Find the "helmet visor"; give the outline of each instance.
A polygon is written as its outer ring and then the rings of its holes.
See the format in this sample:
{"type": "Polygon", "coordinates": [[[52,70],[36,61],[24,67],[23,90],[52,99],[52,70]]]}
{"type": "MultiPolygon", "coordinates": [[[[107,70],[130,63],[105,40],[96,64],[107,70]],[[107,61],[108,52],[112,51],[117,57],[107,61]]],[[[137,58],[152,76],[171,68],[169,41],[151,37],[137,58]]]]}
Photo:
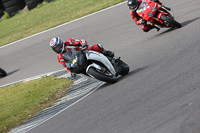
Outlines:
{"type": "Polygon", "coordinates": [[[55,46],[57,47],[52,48],[56,53],[60,53],[62,50],[62,46],[60,45],[55,46]]]}
{"type": "Polygon", "coordinates": [[[130,10],[135,11],[137,8],[138,4],[133,4],[129,6],[130,10]]]}

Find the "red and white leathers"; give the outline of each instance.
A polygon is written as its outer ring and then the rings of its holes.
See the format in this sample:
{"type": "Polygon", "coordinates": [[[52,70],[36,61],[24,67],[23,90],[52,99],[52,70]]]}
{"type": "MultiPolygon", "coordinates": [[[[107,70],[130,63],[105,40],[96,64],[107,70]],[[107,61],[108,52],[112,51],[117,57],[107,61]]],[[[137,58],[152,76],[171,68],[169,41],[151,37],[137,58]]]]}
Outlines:
{"type": "MultiPolygon", "coordinates": [[[[67,39],[64,43],[65,47],[65,51],[63,52],[66,52],[66,50],[71,50],[70,46],[75,46],[75,50],[78,51],[80,51],[83,45],[87,45],[87,41],[82,39],[83,40],[79,40],[72,38],[67,39]]],[[[91,50],[102,53],[104,50],[101,44],[94,44],[93,46],[89,46],[87,49],[87,50],[91,50]]],[[[68,72],[72,73],[71,72],[67,66],[65,61],[64,60],[62,52],[61,54],[60,52],[57,56],[57,61],[58,59],[59,63],[63,65],[63,67],[65,67],[68,71],[68,72]]]]}
{"type": "MultiPolygon", "coordinates": [[[[141,29],[146,32],[147,32],[153,28],[150,24],[141,24],[141,18],[136,12],[137,8],[135,11],[130,10],[129,12],[132,19],[135,21],[136,25],[141,25],[141,29]]],[[[138,0],[138,7],[141,5],[142,1],[143,0],[138,0]]],[[[157,3],[162,4],[160,2],[157,3]]],[[[150,1],[152,0],[148,0],[150,1]]]]}

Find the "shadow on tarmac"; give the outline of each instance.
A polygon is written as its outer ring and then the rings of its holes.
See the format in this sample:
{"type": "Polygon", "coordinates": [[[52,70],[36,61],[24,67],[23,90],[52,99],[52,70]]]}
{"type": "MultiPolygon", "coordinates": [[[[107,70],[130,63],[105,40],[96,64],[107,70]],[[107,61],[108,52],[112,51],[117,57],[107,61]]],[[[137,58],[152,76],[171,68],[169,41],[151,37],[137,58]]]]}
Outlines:
{"type": "Polygon", "coordinates": [[[18,69],[13,71],[12,71],[8,73],[7,72],[7,76],[11,75],[16,72],[20,70],[18,69]]]}
{"type": "MultiPolygon", "coordinates": [[[[147,68],[148,67],[141,67],[143,68],[139,68],[131,71],[126,75],[118,77],[118,81],[115,83],[117,83],[123,80],[124,79],[125,79],[143,70],[147,68]]],[[[101,86],[98,90],[105,87],[112,85],[113,84],[106,83],[105,84],[101,86]]]]}
{"type": "Polygon", "coordinates": [[[141,67],[143,68],[139,68],[131,71],[126,75],[122,76],[118,78],[118,82],[120,82],[120,81],[133,75],[147,68],[148,67],[141,67]]]}

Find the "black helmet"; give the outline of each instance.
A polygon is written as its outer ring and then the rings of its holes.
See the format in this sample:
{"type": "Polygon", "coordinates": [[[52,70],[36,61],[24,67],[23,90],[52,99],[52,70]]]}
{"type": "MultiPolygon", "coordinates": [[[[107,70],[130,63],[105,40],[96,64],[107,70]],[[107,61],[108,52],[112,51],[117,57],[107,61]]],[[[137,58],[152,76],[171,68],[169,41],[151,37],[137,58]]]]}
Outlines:
{"type": "Polygon", "coordinates": [[[138,7],[138,0],[128,0],[127,2],[127,6],[128,5],[130,10],[135,11],[138,7]]]}

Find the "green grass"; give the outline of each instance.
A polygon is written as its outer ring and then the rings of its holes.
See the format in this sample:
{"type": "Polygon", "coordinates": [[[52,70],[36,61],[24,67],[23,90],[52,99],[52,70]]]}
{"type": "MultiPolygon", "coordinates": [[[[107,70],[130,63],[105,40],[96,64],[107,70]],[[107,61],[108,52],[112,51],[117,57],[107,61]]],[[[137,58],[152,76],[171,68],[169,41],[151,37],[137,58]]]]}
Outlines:
{"type": "Polygon", "coordinates": [[[30,118],[43,109],[51,105],[58,99],[64,95],[68,90],[72,82],[69,79],[65,78],[47,77],[43,77],[43,78],[30,81],[26,82],[18,83],[17,84],[2,88],[0,88],[0,133],[2,133],[6,132],[11,128],[16,126],[22,124],[22,122],[30,118]]]}
{"type": "Polygon", "coordinates": [[[30,11],[24,11],[19,13],[13,17],[12,17],[8,19],[1,19],[0,22],[0,46],[2,46],[12,42],[26,37],[34,34],[51,28],[56,26],[73,20],[92,13],[108,7],[121,2],[126,1],[124,0],[56,0],[50,3],[44,3],[40,5],[36,8],[30,11]]]}

